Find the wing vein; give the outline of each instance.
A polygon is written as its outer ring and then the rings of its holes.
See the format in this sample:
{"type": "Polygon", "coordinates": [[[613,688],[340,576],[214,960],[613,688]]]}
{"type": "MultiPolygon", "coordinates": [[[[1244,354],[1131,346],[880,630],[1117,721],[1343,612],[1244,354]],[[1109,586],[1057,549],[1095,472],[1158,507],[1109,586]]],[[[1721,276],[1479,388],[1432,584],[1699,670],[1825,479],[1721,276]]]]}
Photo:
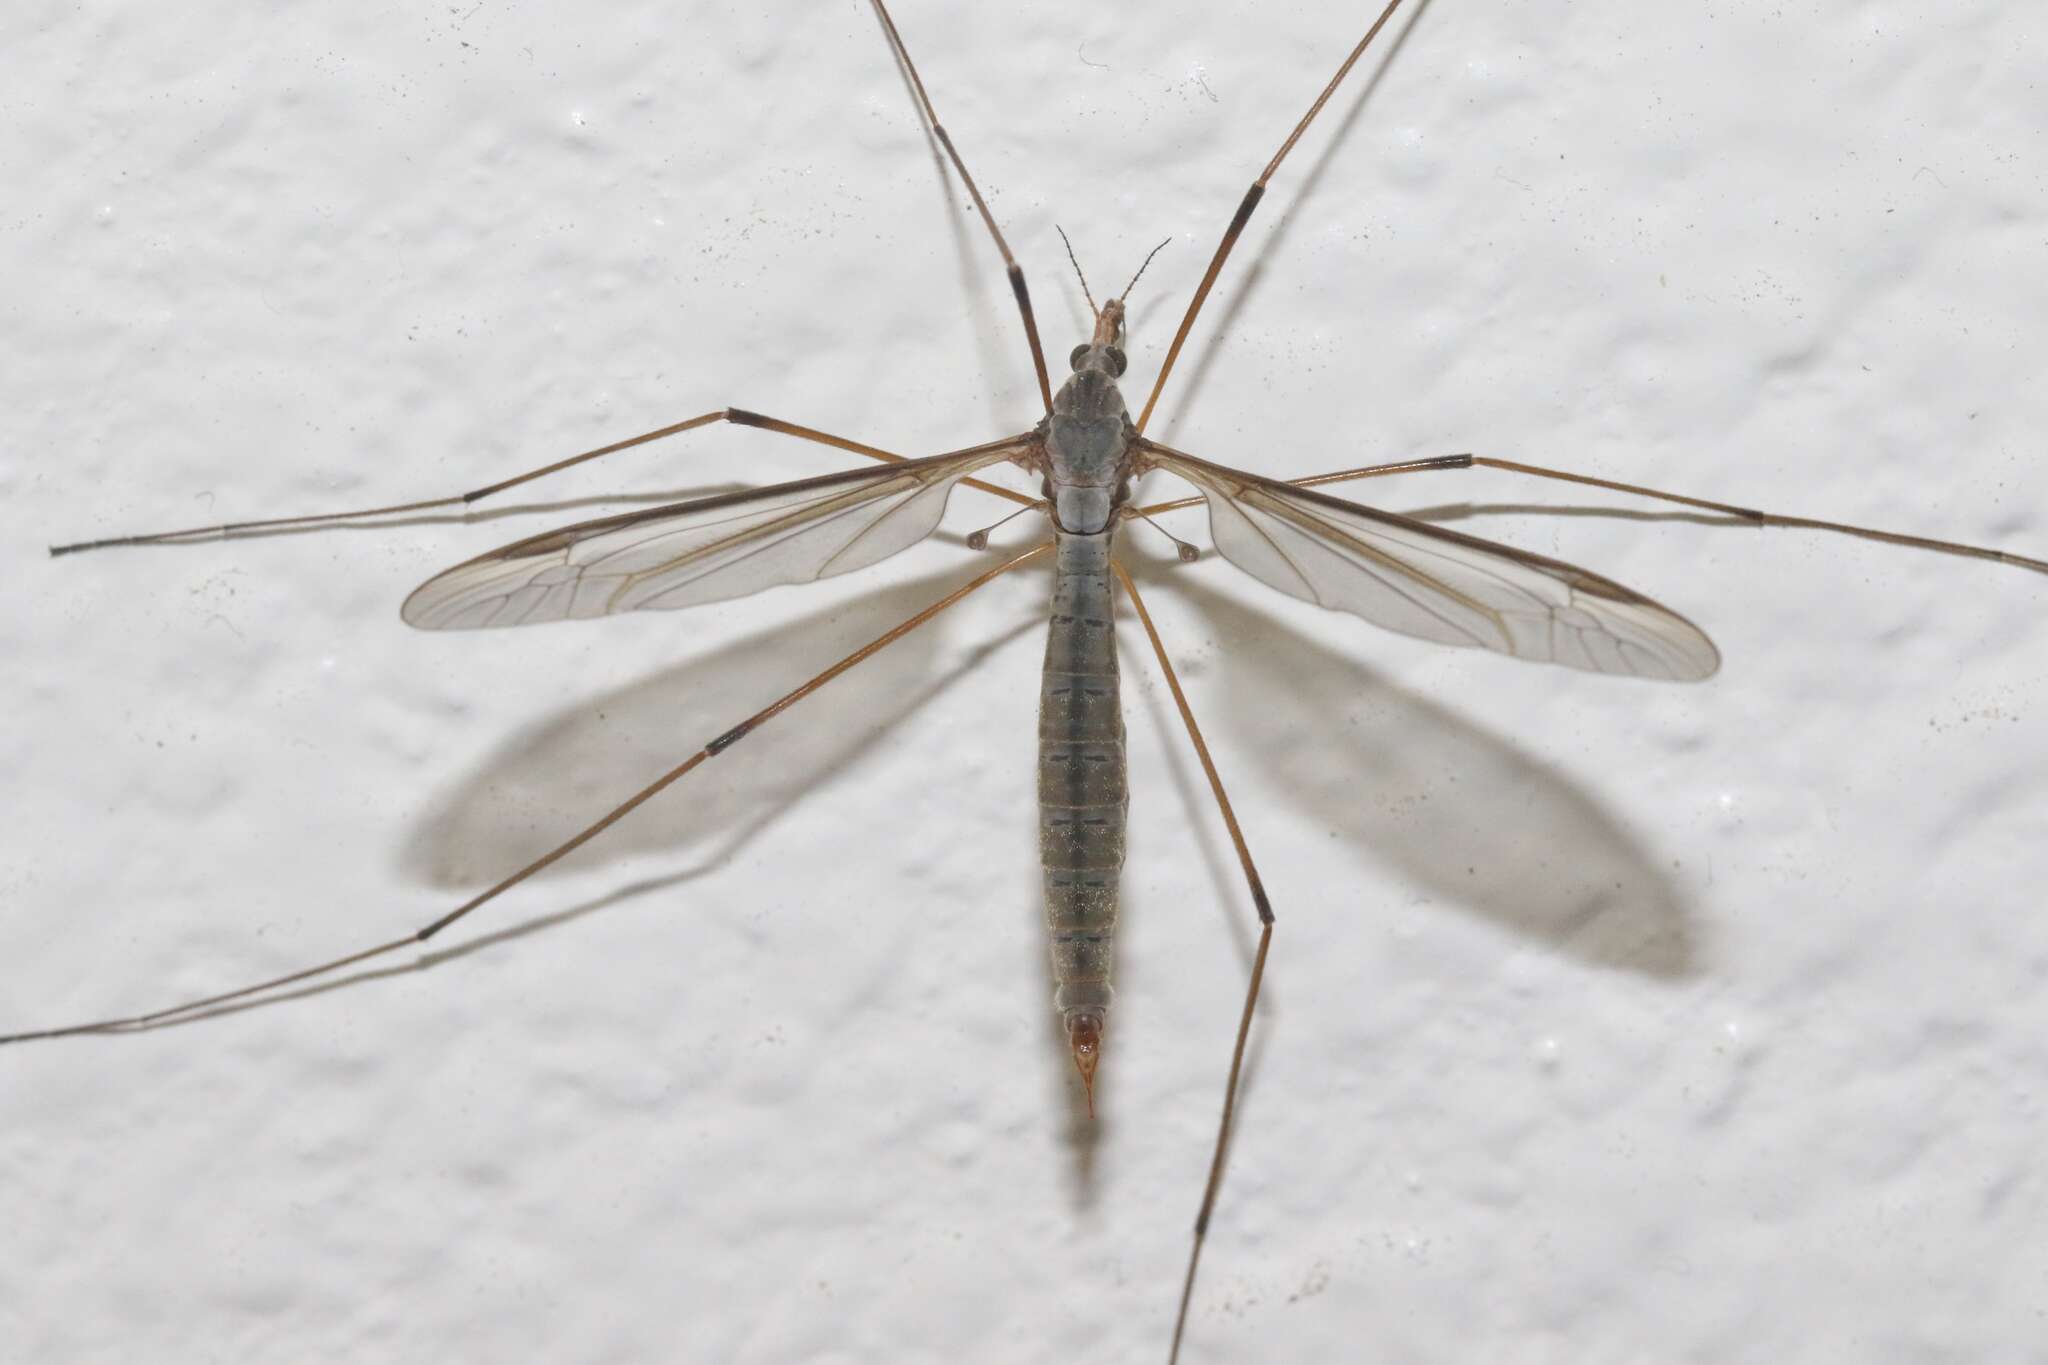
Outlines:
{"type": "Polygon", "coordinates": [[[862,568],[909,547],[938,527],[953,485],[973,471],[1001,460],[1024,457],[1035,437],[1027,435],[878,469],[850,471],[589,521],[523,540],[450,568],[416,589],[405,605],[404,619],[423,628],[479,628],[608,615],[631,610],[669,609],[741,596],[779,584],[800,583],[862,568]]]}
{"type": "Polygon", "coordinates": [[[1278,590],[1399,632],[1440,643],[1481,647],[1510,656],[1599,672],[1691,681],[1713,674],[1720,660],[1710,640],[1684,617],[1614,582],[1557,560],[1199,459],[1148,440],[1139,447],[1146,462],[1195,484],[1208,503],[1217,553],[1278,590]]]}

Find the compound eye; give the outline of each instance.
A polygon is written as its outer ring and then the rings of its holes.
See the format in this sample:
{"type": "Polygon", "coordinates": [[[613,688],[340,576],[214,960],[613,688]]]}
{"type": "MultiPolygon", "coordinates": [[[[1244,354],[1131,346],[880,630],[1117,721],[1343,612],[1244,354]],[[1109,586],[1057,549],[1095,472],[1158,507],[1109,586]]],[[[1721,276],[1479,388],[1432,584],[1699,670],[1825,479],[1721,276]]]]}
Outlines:
{"type": "Polygon", "coordinates": [[[1114,345],[1104,348],[1111,365],[1113,376],[1120,377],[1124,374],[1127,367],[1127,359],[1122,349],[1114,345]]]}
{"type": "Polygon", "coordinates": [[[1078,371],[1081,367],[1084,360],[1090,348],[1086,343],[1075,347],[1070,354],[1070,369],[1078,371]]]}

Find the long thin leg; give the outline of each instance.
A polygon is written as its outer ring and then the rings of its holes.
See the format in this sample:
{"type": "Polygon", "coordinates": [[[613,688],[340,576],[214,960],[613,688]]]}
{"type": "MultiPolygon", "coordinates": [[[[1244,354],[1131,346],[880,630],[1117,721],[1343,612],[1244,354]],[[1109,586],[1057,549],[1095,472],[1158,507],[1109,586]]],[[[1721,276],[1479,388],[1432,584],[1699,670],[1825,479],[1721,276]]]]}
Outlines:
{"type": "Polygon", "coordinates": [[[1999,550],[1831,521],[1784,515],[1711,501],[1601,478],[1511,461],[1474,456],[1470,464],[1633,494],[1721,513],[1756,525],[1827,531],[1935,552],[1984,559],[2048,573],[2048,562],[1999,550]]]}
{"type": "Polygon", "coordinates": [[[1210,292],[1225,261],[1262,198],[1270,178],[1370,44],[1397,9],[1402,0],[1391,0],[1347,57],[1243,197],[1230,222],[1181,321],[1136,424],[1142,434],[1200,310],[1210,292]]]}
{"type": "Polygon", "coordinates": [[[1130,575],[1121,563],[1112,559],[1112,567],[1134,607],[1161,668],[1235,848],[1259,918],[1261,930],[1233,1048],[1210,1167],[1197,1219],[1176,1315],[1169,1365],[1178,1359],[1200,1255],[1223,1175],[1247,1042],[1269,952],[1275,918],[1266,893],[1224,787],[1163,643],[1130,575]]]}
{"type": "MultiPolygon", "coordinates": [[[[1823,530],[1876,541],[1957,556],[1982,559],[2048,574],[2048,562],[2006,551],[1844,523],[1769,512],[1597,477],[1507,460],[1461,454],[1373,465],[1315,475],[1288,481],[1295,486],[1308,487],[1365,478],[1427,470],[1457,470],[1484,467],[1606,489],[1715,512],[1760,527],[1823,530]]],[[[1204,501],[1198,496],[1139,508],[1137,515],[1150,515],[1197,505],[1204,501]]]]}
{"type": "Polygon", "coordinates": [[[872,0],[894,52],[910,80],[927,121],[965,185],[1004,262],[1006,272],[1021,315],[1045,409],[1049,414],[1053,405],[1048,372],[1023,271],[1008,246],[964,161],[938,118],[919,73],[894,22],[882,0],[872,0]]]}
{"type": "MultiPolygon", "coordinates": [[[[1467,453],[1394,462],[1286,480],[1292,486],[1309,487],[1361,478],[1430,470],[1470,468],[1475,458],[1467,453]]],[[[1147,505],[1134,509],[1132,516],[1146,517],[1203,505],[1204,497],[1196,496],[1147,505]]]]}
{"type": "Polygon", "coordinates": [[[988,583],[1049,551],[1048,544],[1033,548],[981,574],[838,661],[798,687],[705,744],[701,749],[558,846],[412,934],[263,982],[145,1013],[56,1028],[0,1036],[0,1045],[88,1033],[122,1032],[182,1021],[215,1007],[288,986],[425,941],[590,841],[707,760],[722,753],[791,706],[988,583]]]}
{"type": "MultiPolygon", "coordinates": [[[[736,408],[723,408],[546,464],[535,469],[462,494],[400,504],[342,512],[276,518],[103,539],[50,547],[51,556],[110,547],[181,543],[228,538],[237,535],[446,508],[465,507],[490,496],[598,458],[716,422],[755,427],[830,446],[884,462],[903,462],[907,457],[812,428],[736,408]]],[[[1034,506],[1038,499],[970,477],[961,483],[1010,500],[1034,506]]]]}

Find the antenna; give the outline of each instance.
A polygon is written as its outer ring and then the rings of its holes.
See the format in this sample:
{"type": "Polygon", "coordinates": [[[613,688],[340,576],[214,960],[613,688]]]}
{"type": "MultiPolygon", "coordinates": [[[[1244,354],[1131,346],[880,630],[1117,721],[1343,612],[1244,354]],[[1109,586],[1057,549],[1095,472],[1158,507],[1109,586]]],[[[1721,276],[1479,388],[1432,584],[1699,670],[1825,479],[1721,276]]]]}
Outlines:
{"type": "Polygon", "coordinates": [[[1062,228],[1055,226],[1066,247],[1067,253],[1079,279],[1092,312],[1099,318],[1101,309],[1095,304],[1070,241],[1062,228]]]}
{"type": "Polygon", "coordinates": [[[1156,246],[1147,256],[1123,292],[1119,297],[1128,300],[1131,291],[1155,256],[1171,242],[1171,236],[1156,246]]]}

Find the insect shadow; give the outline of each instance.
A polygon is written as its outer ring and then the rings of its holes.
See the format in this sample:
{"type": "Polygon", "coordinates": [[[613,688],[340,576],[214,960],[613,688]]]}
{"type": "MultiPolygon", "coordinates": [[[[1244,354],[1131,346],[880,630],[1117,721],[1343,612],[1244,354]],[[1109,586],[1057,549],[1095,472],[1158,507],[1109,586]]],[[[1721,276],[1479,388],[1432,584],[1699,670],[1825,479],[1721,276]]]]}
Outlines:
{"type": "MultiPolygon", "coordinates": [[[[1212,725],[1231,736],[1234,761],[1268,770],[1271,790],[1309,830],[1332,832],[1339,846],[1362,850],[1440,905],[1470,914],[1581,962],[1675,982],[1697,975],[1702,957],[1701,929],[1692,908],[1660,863],[1614,812],[1560,769],[1422,693],[1401,686],[1321,639],[1288,630],[1283,647],[1228,649],[1229,667],[1216,670],[1223,697],[1212,725]]],[[[1271,641],[1277,624],[1271,612],[1249,607],[1190,573],[1174,576],[1173,586],[1223,641],[1271,641]]],[[[1247,964],[1254,945],[1242,916],[1224,916],[1247,964]]],[[[1189,800],[1199,797],[1197,773],[1177,772],[1189,800]]],[[[1352,913],[1337,902],[1317,897],[1319,914],[1352,913]]],[[[1218,848],[1215,875],[1223,885],[1230,870],[1218,848]]]]}
{"type": "Polygon", "coordinates": [[[1284,256],[1285,243],[1297,218],[1316,196],[1327,171],[1348,145],[1353,129],[1435,0],[1419,0],[1390,33],[1381,63],[1371,69],[1312,162],[1297,189],[1286,200],[1266,235],[1249,257],[1228,297],[1220,301],[1220,316],[1194,356],[1180,391],[1182,397],[1164,417],[1161,436],[1170,444],[1178,440],[1186,423],[1192,420],[1212,370],[1232,337],[1241,336],[1240,316],[1263,281],[1266,261],[1284,256]]]}
{"type": "MultiPolygon", "coordinates": [[[[600,805],[652,778],[701,736],[719,733],[760,696],[783,690],[806,671],[802,660],[827,658],[909,614],[958,580],[957,564],[872,591],[610,689],[569,700],[508,736],[434,799],[398,856],[406,876],[440,889],[470,888],[546,852],[557,843],[561,814],[600,805]],[[804,640],[802,659],[792,664],[791,639],[804,640]]],[[[1017,591],[1016,621],[970,643],[950,665],[940,660],[948,640],[962,638],[957,624],[914,633],[898,643],[887,665],[854,671],[814,701],[811,722],[766,736],[765,760],[733,767],[695,793],[683,810],[627,821],[538,875],[542,878],[650,855],[693,853],[689,877],[718,869],[774,824],[780,814],[853,765],[908,719],[924,712],[993,653],[1042,624],[1042,607],[1027,594],[1044,586],[1027,576],[1017,591]]],[[[1019,841],[1029,838],[1028,823],[1019,823],[1019,841]]]]}

